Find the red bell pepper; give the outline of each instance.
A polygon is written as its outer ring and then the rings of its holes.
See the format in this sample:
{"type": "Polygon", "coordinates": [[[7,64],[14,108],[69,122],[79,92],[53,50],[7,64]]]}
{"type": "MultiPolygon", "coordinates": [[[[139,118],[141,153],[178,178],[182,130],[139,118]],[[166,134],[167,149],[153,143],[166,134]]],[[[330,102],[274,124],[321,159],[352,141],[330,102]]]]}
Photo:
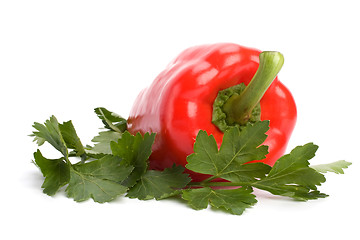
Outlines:
{"type": "MultiPolygon", "coordinates": [[[[283,63],[282,54],[275,52],[264,52],[254,49],[227,43],[191,47],[184,51],[157,77],[149,88],[143,90],[136,99],[128,119],[128,132],[133,133],[155,132],[156,136],[152,154],[150,158],[150,168],[161,170],[176,164],[186,166],[186,157],[193,152],[193,146],[199,130],[203,130],[214,136],[219,146],[221,145],[223,133],[227,126],[236,125],[243,125],[260,120],[270,120],[270,129],[267,133],[268,137],[264,144],[269,146],[269,152],[266,158],[261,161],[272,166],[278,158],[284,154],[289,139],[295,125],[297,115],[295,102],[291,93],[276,77],[283,63]]],[[[194,181],[202,180],[203,177],[190,174],[194,181]]]]}

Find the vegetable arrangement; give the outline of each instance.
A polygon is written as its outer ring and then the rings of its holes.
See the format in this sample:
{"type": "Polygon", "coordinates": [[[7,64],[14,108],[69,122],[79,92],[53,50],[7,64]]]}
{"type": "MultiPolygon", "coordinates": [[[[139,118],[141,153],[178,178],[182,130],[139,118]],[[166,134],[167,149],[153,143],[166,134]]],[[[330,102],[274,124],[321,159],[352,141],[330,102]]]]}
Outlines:
{"type": "Polygon", "coordinates": [[[93,138],[94,146],[83,145],[71,121],[59,123],[55,116],[51,116],[44,124],[34,123],[35,132],[31,135],[40,147],[46,141],[62,154],[59,159],[49,159],[43,156],[39,148],[34,154],[34,162],[40,169],[45,178],[42,188],[45,194],[54,195],[63,186],[68,197],[78,201],[84,201],[90,198],[99,203],[112,201],[121,195],[142,200],[180,197],[196,210],[207,208],[209,204],[232,214],[240,215],[257,202],[252,188],[264,189],[275,195],[280,195],[303,201],[327,197],[317,189],[326,180],[323,173],[330,172],[340,173],[352,163],[341,161],[319,165],[310,165],[310,161],[319,147],[312,143],[296,147],[289,154],[283,155],[296,121],[296,108],[294,100],[290,92],[276,77],[283,64],[283,56],[277,52],[263,52],[234,44],[212,44],[187,49],[181,54],[156,78],[151,86],[140,93],[127,120],[105,108],[96,108],[95,112],[102,121],[105,129],[93,138]],[[79,159],[76,163],[72,159],[79,159]]]}

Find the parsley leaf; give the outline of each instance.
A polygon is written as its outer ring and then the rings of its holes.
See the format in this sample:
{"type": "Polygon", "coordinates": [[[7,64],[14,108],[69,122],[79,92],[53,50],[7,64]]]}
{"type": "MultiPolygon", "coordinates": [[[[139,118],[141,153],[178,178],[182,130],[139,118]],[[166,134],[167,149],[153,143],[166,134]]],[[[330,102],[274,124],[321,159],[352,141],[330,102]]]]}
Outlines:
{"type": "Polygon", "coordinates": [[[43,192],[48,195],[53,196],[59,189],[59,188],[65,185],[69,182],[70,176],[70,169],[68,164],[64,160],[64,158],[56,159],[46,159],[38,149],[37,152],[34,153],[35,163],[40,169],[42,173],[45,178],[42,188],[44,188],[43,192]]]}
{"type": "Polygon", "coordinates": [[[59,124],[55,116],[51,116],[49,120],[48,120],[43,124],[42,124],[35,122],[33,126],[38,131],[34,131],[32,136],[36,136],[35,137],[34,141],[37,141],[38,145],[40,146],[46,141],[50,143],[54,148],[61,152],[64,157],[68,157],[68,150],[66,144],[60,131],[59,124]]]}
{"type": "Polygon", "coordinates": [[[94,109],[94,110],[97,115],[102,121],[107,131],[101,131],[98,136],[96,136],[91,140],[96,144],[92,147],[87,145],[87,153],[92,154],[101,154],[99,155],[108,154],[112,154],[110,146],[110,141],[115,141],[117,142],[120,137],[121,139],[122,133],[127,129],[127,121],[123,118],[117,114],[110,111],[103,107],[99,107],[94,109]]]}
{"type": "Polygon", "coordinates": [[[66,144],[67,148],[76,150],[75,151],[77,156],[80,156],[85,154],[85,150],[81,142],[71,121],[67,121],[69,122],[65,122],[62,124],[58,124],[61,135],[64,140],[64,141],[66,144]]]}
{"type": "Polygon", "coordinates": [[[61,152],[66,160],[69,156],[68,149],[74,149],[77,156],[81,156],[85,159],[85,150],[79,138],[71,121],[65,122],[62,124],[59,123],[55,116],[51,116],[49,120],[46,120],[44,124],[42,124],[35,122],[33,126],[38,131],[34,131],[31,136],[35,137],[34,140],[40,146],[46,141],[52,145],[56,149],[61,152]]]}
{"type": "Polygon", "coordinates": [[[106,155],[98,160],[93,161],[83,164],[77,164],[73,165],[76,170],[81,171],[82,174],[89,175],[98,178],[110,180],[116,182],[121,182],[127,178],[134,168],[134,167],[126,164],[120,157],[110,155],[106,155]]]}
{"type": "Polygon", "coordinates": [[[155,134],[153,133],[151,134],[147,133],[143,136],[139,133],[132,135],[126,131],[118,141],[119,142],[111,142],[110,144],[113,155],[121,157],[125,163],[129,165],[134,166],[134,169],[127,179],[122,183],[129,187],[133,186],[147,170],[148,166],[148,159],[151,154],[151,149],[155,139],[155,134]]]}
{"type": "Polygon", "coordinates": [[[70,169],[70,181],[68,187],[66,188],[67,196],[73,198],[76,202],[84,201],[91,198],[96,202],[102,203],[114,200],[117,196],[122,194],[126,192],[127,188],[118,183],[105,179],[96,178],[90,175],[82,174],[81,171],[70,169]]]}
{"type": "Polygon", "coordinates": [[[345,169],[349,167],[352,163],[342,160],[331,163],[315,165],[311,166],[310,167],[321,173],[333,172],[337,174],[344,174],[343,168],[344,169],[345,169]]]}
{"type": "Polygon", "coordinates": [[[101,154],[112,154],[111,148],[110,146],[110,142],[114,141],[116,142],[121,138],[122,134],[118,132],[112,131],[101,131],[103,132],[99,132],[99,135],[94,137],[91,141],[96,143],[94,146],[89,148],[88,153],[101,154]]]}
{"type": "Polygon", "coordinates": [[[194,154],[188,155],[186,168],[198,173],[214,175],[211,179],[222,178],[234,182],[254,181],[258,178],[265,177],[265,174],[269,172],[271,168],[267,165],[260,163],[244,164],[250,161],[264,159],[268,148],[267,146],[259,146],[266,138],[265,132],[269,129],[269,121],[263,121],[248,126],[241,131],[236,127],[231,128],[224,133],[223,141],[219,151],[216,141],[212,135],[208,136],[205,131],[200,131],[197,136],[194,146],[194,154]]]}
{"type": "MultiPolygon", "coordinates": [[[[200,173],[213,175],[214,176],[198,183],[191,183],[188,185],[200,188],[232,186],[252,188],[253,187],[268,191],[275,195],[281,195],[291,197],[298,200],[305,200],[323,198],[327,196],[317,190],[317,186],[320,186],[325,181],[325,177],[319,172],[309,166],[309,160],[313,158],[318,148],[319,147],[311,143],[301,146],[296,147],[291,153],[283,156],[271,167],[267,165],[259,163],[245,163],[254,160],[262,159],[267,154],[267,148],[263,146],[259,146],[266,138],[265,133],[268,128],[268,122],[264,121],[247,126],[240,131],[236,128],[229,128],[224,134],[223,140],[219,150],[215,140],[213,136],[208,136],[205,131],[200,131],[196,139],[194,146],[194,153],[187,158],[188,162],[186,166],[189,170],[200,173]],[[213,182],[217,178],[223,178],[229,182],[213,182]]],[[[215,190],[200,190],[196,189],[197,196],[204,197],[213,196],[215,190]]],[[[184,199],[191,200],[186,194],[191,193],[192,189],[185,191],[184,199]]],[[[200,205],[189,203],[199,209],[200,205]]],[[[217,195],[218,200],[224,195],[217,195]]],[[[200,206],[205,207],[205,202],[200,206]]],[[[326,166],[320,166],[323,170],[326,166]]],[[[343,163],[343,167],[347,165],[343,163]]]]}
{"type": "Polygon", "coordinates": [[[183,190],[183,199],[187,200],[189,205],[194,209],[199,210],[207,208],[209,203],[214,207],[222,209],[236,215],[241,215],[245,209],[250,207],[257,203],[257,201],[252,193],[252,188],[224,189],[213,189],[209,187],[203,187],[205,188],[183,190]]]}
{"type": "Polygon", "coordinates": [[[70,170],[70,179],[69,184],[65,191],[67,192],[68,196],[72,198],[76,201],[84,201],[91,198],[96,202],[100,202],[101,203],[110,201],[117,197],[118,195],[126,193],[127,189],[128,188],[118,183],[126,179],[133,169],[133,166],[125,166],[119,157],[108,155],[101,159],[83,164],[73,166],[70,170]]]}
{"type": "Polygon", "coordinates": [[[317,187],[326,180],[324,176],[309,166],[309,160],[314,157],[319,146],[309,143],[303,146],[299,146],[292,150],[290,154],[285,155],[278,160],[277,161],[267,176],[259,181],[253,183],[253,186],[273,193],[271,194],[288,196],[300,200],[306,200],[326,197],[327,195],[317,191],[317,187]]]}
{"type": "Polygon", "coordinates": [[[184,188],[191,180],[188,175],[183,173],[185,168],[181,166],[175,166],[175,164],[172,168],[168,168],[163,171],[149,170],[145,173],[135,185],[131,188],[126,196],[130,198],[137,198],[141,200],[156,199],[161,199],[166,198],[178,193],[178,189],[184,188]]]}
{"type": "Polygon", "coordinates": [[[96,160],[85,163],[83,160],[73,165],[69,160],[68,148],[74,149],[78,156],[83,157],[85,150],[70,120],[60,125],[54,115],[48,120],[46,120],[44,124],[34,123],[33,127],[37,130],[32,133],[39,146],[46,141],[62,153],[63,157],[58,159],[48,159],[42,156],[39,150],[34,153],[35,163],[40,169],[45,178],[43,185],[44,193],[49,195],[53,195],[63,186],[68,185],[66,189],[67,195],[77,201],[83,201],[92,198],[97,202],[105,202],[113,200],[117,196],[125,193],[129,188],[120,184],[131,175],[135,167],[122,160],[122,158],[108,154],[96,160]]]}
{"type": "Polygon", "coordinates": [[[127,123],[126,119],[121,117],[121,116],[102,107],[97,107],[99,108],[95,108],[94,110],[97,115],[102,121],[105,127],[106,128],[116,132],[121,133],[125,131],[127,127],[127,123]]]}

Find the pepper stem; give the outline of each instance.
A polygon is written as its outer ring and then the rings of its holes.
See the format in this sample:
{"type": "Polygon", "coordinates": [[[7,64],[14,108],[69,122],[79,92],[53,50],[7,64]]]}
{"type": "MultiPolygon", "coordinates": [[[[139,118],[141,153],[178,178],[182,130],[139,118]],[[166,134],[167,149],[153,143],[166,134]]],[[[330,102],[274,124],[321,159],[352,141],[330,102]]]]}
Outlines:
{"type": "Polygon", "coordinates": [[[272,51],[265,51],[259,54],[259,66],[257,71],[251,81],[240,95],[234,95],[224,104],[223,109],[227,116],[227,121],[230,123],[237,123],[241,125],[246,124],[249,119],[250,119],[252,111],[259,102],[279,72],[282,67],[284,62],[284,58],[282,54],[278,52],[272,51]]]}

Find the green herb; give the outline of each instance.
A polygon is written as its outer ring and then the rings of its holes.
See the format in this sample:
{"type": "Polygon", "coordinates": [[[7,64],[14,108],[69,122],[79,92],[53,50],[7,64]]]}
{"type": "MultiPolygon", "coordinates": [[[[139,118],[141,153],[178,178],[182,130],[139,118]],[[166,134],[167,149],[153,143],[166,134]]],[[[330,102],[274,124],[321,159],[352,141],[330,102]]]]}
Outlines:
{"type": "Polygon", "coordinates": [[[186,174],[183,174],[184,168],[181,166],[173,166],[172,168],[168,168],[163,171],[148,170],[142,175],[136,185],[131,188],[126,196],[132,198],[137,198],[141,200],[154,199],[161,199],[169,197],[181,193],[178,191],[173,191],[176,189],[181,189],[185,187],[191,180],[186,174]]]}
{"type": "Polygon", "coordinates": [[[34,154],[35,163],[40,169],[42,173],[45,178],[42,188],[44,188],[43,192],[51,196],[55,194],[59,189],[61,187],[65,185],[69,182],[70,176],[70,169],[68,164],[64,160],[64,158],[54,159],[46,159],[41,153],[39,149],[34,154]]]}
{"type": "Polygon", "coordinates": [[[116,142],[111,142],[111,147],[113,155],[121,157],[122,161],[129,165],[134,166],[134,169],[130,175],[129,175],[124,184],[130,187],[134,185],[146,172],[148,167],[148,159],[151,153],[151,148],[155,138],[155,134],[151,134],[147,133],[143,136],[139,133],[134,136],[129,133],[130,132],[125,132],[116,144],[116,142]]]}
{"type": "Polygon", "coordinates": [[[96,108],[95,113],[102,121],[106,130],[101,132],[92,139],[94,146],[84,146],[79,138],[71,121],[60,124],[54,115],[43,124],[34,123],[33,140],[41,147],[46,141],[61,153],[58,159],[48,159],[43,156],[39,149],[34,154],[34,162],[40,169],[44,177],[43,192],[51,196],[57,193],[61,187],[66,186],[65,191],[68,197],[78,201],[84,201],[91,198],[96,202],[102,203],[111,201],[122,195],[143,200],[154,199],[158,200],[171,197],[181,197],[192,208],[198,210],[211,206],[236,215],[240,215],[248,208],[257,203],[256,197],[253,193],[254,188],[262,189],[276,195],[284,196],[303,201],[327,197],[327,195],[319,191],[318,187],[326,180],[323,173],[332,172],[343,174],[343,170],[352,164],[344,161],[311,166],[310,162],[319,147],[311,143],[294,148],[290,153],[283,156],[271,167],[255,160],[263,160],[268,152],[268,146],[262,145],[266,138],[266,133],[269,129],[269,121],[261,121],[242,128],[234,127],[230,128],[224,133],[222,145],[219,149],[214,138],[201,129],[198,134],[194,146],[194,153],[188,156],[186,167],[176,166],[161,171],[149,169],[149,159],[155,138],[155,133],[151,133],[131,135],[126,129],[126,120],[118,115],[104,108],[96,108]],[[191,182],[186,170],[211,176],[200,182],[191,182]],[[73,159],[78,161],[72,164],[73,159]]]}
{"type": "Polygon", "coordinates": [[[112,154],[110,143],[113,141],[118,141],[118,139],[120,139],[122,135],[123,134],[118,132],[112,131],[103,131],[98,133],[100,134],[92,139],[92,142],[96,143],[93,147],[89,146],[87,147],[88,153],[101,154],[112,154]]]}
{"type": "Polygon", "coordinates": [[[344,169],[349,168],[347,167],[351,165],[351,163],[344,160],[340,160],[332,163],[326,164],[322,164],[311,166],[311,167],[317,171],[322,173],[333,172],[337,174],[344,174],[343,168],[344,169]]]}
{"type": "Polygon", "coordinates": [[[132,166],[122,164],[121,159],[115,156],[108,155],[98,160],[82,164],[70,166],[70,178],[68,187],[66,189],[67,195],[77,201],[83,201],[91,198],[95,201],[101,203],[110,201],[114,199],[118,196],[127,192],[127,187],[120,184],[122,181],[127,178],[133,169],[132,166]]]}
{"type": "Polygon", "coordinates": [[[220,150],[218,150],[217,143],[212,135],[208,136],[205,131],[200,131],[197,136],[194,146],[194,154],[188,155],[186,168],[195,172],[213,175],[208,181],[218,178],[222,178],[232,182],[249,182],[256,181],[256,178],[266,177],[264,175],[270,171],[270,166],[260,163],[244,164],[250,161],[264,159],[268,148],[267,146],[259,146],[266,138],[265,132],[269,129],[269,121],[263,121],[247,127],[240,132],[238,128],[236,127],[231,128],[225,132],[220,150]]]}
{"type": "Polygon", "coordinates": [[[196,210],[199,210],[207,208],[209,203],[216,208],[222,209],[236,215],[241,215],[245,209],[250,207],[254,205],[257,201],[252,193],[252,189],[250,188],[226,189],[228,190],[220,189],[215,190],[209,187],[205,187],[199,189],[183,190],[183,199],[187,200],[189,205],[196,210]]]}
{"type": "Polygon", "coordinates": [[[122,133],[126,130],[127,126],[126,123],[127,121],[119,115],[106,109],[107,108],[100,107],[99,108],[95,108],[94,110],[97,115],[102,121],[104,125],[105,128],[115,132],[122,133]]]}
{"type": "Polygon", "coordinates": [[[311,143],[302,146],[299,146],[292,150],[290,154],[285,155],[278,160],[266,177],[254,183],[253,186],[273,193],[271,194],[288,196],[300,200],[305,200],[325,197],[328,196],[317,191],[317,186],[320,186],[326,180],[324,175],[309,167],[309,160],[313,158],[318,147],[311,143]]]}

